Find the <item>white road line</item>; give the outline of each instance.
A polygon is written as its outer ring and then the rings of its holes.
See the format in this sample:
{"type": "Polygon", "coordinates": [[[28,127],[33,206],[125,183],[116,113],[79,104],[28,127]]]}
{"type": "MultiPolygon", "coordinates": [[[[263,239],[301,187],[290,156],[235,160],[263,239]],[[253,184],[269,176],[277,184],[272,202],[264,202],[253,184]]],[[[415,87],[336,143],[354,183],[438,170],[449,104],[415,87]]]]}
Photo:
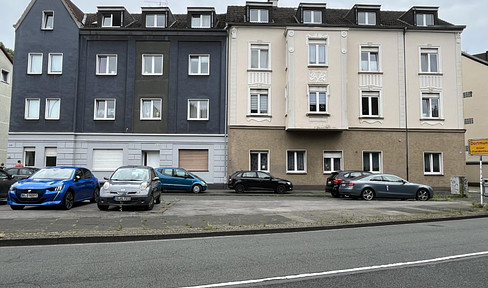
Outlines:
{"type": "Polygon", "coordinates": [[[331,271],[313,273],[293,275],[273,277],[260,279],[247,280],[230,282],[195,286],[182,287],[185,288],[202,288],[225,287],[239,285],[256,284],[270,281],[289,280],[308,278],[314,277],[327,276],[338,274],[349,273],[362,272],[381,269],[397,267],[402,267],[419,265],[453,260],[472,257],[483,256],[488,255],[488,251],[483,251],[485,252],[480,252],[465,254],[450,256],[443,257],[431,259],[407,262],[372,266],[355,268],[331,271]]]}

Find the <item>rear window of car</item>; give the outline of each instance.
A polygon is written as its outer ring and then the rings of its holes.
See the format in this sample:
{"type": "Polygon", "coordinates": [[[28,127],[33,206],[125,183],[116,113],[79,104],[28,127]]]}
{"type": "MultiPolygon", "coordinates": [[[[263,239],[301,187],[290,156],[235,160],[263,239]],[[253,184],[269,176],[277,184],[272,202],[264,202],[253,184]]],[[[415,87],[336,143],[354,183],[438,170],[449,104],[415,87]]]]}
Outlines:
{"type": "Polygon", "coordinates": [[[172,170],[174,169],[160,169],[159,171],[163,174],[167,176],[172,176],[172,170]]]}

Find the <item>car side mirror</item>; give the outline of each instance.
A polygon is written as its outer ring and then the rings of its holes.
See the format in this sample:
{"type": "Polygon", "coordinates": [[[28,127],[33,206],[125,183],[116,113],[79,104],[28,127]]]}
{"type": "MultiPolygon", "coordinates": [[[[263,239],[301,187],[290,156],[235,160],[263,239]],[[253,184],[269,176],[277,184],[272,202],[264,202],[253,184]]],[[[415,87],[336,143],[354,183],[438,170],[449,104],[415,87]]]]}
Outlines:
{"type": "Polygon", "coordinates": [[[77,181],[78,181],[82,178],[81,177],[80,175],[76,175],[74,180],[77,181]]]}
{"type": "Polygon", "coordinates": [[[107,177],[103,177],[104,180],[109,180],[109,178],[107,177]]]}
{"type": "Polygon", "coordinates": [[[160,178],[159,177],[155,177],[151,180],[155,181],[159,181],[160,178]]]}
{"type": "Polygon", "coordinates": [[[8,174],[7,177],[9,180],[16,178],[12,175],[8,174]]]}

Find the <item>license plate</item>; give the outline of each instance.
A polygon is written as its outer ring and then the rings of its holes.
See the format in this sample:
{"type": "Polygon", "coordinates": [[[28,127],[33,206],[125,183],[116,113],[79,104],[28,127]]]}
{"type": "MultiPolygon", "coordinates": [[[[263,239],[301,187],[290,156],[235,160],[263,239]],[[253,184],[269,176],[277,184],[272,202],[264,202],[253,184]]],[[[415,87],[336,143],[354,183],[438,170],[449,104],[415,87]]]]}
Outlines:
{"type": "Polygon", "coordinates": [[[131,197],[127,196],[119,196],[115,197],[116,202],[117,201],[122,201],[120,202],[125,201],[130,201],[131,199],[131,197]]]}
{"type": "Polygon", "coordinates": [[[21,198],[38,198],[38,194],[36,193],[22,193],[21,196],[21,198]]]}

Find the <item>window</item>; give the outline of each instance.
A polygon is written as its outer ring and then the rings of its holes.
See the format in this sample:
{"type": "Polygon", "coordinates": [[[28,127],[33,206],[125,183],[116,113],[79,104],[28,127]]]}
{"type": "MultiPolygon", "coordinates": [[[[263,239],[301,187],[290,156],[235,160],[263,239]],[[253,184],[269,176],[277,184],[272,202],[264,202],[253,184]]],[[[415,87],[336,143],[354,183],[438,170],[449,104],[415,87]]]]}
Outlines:
{"type": "Polygon", "coordinates": [[[58,98],[49,98],[45,100],[47,101],[46,102],[45,119],[50,120],[59,120],[60,118],[60,101],[62,101],[58,98]]]}
{"type": "Polygon", "coordinates": [[[45,150],[45,166],[48,167],[52,167],[57,165],[57,148],[50,148],[46,147],[45,150]]]}
{"type": "Polygon", "coordinates": [[[120,27],[122,26],[122,22],[123,12],[118,12],[120,13],[103,13],[102,16],[102,27],[120,27]]]}
{"type": "Polygon", "coordinates": [[[163,55],[161,54],[143,54],[142,57],[142,74],[145,75],[163,75],[163,55]]]}
{"type": "Polygon", "coordinates": [[[97,71],[96,75],[116,75],[117,73],[117,55],[97,55],[97,63],[96,67],[97,71]]]}
{"type": "Polygon", "coordinates": [[[376,25],[376,12],[364,11],[358,11],[358,24],[361,25],[376,25]]]}
{"type": "Polygon", "coordinates": [[[361,47],[361,71],[364,72],[378,72],[379,70],[379,47],[361,47]]]}
{"type": "Polygon", "coordinates": [[[251,44],[250,61],[250,68],[253,69],[269,69],[270,65],[269,60],[269,45],[267,44],[251,44]]]}
{"type": "Polygon", "coordinates": [[[209,100],[188,100],[188,120],[209,120],[209,100]]]}
{"type": "Polygon", "coordinates": [[[474,118],[466,118],[465,117],[464,122],[465,125],[474,124],[474,118]]]}
{"type": "Polygon", "coordinates": [[[33,147],[25,147],[24,150],[24,165],[28,167],[31,166],[36,166],[35,163],[35,148],[33,147]]]}
{"type": "Polygon", "coordinates": [[[303,23],[308,24],[321,24],[322,22],[322,11],[314,10],[304,10],[303,13],[303,23]]]}
{"type": "Polygon", "coordinates": [[[381,152],[363,152],[363,171],[376,172],[381,172],[381,152]]]}
{"type": "Polygon", "coordinates": [[[29,53],[28,58],[28,74],[42,74],[42,70],[43,54],[41,53],[29,53]]]}
{"type": "Polygon", "coordinates": [[[329,173],[335,171],[342,170],[342,152],[326,151],[325,151],[323,156],[324,162],[324,173],[329,173]]]}
{"type": "Polygon", "coordinates": [[[440,153],[424,153],[424,174],[427,175],[438,175],[442,174],[442,154],[440,153]]]}
{"type": "Polygon", "coordinates": [[[209,170],[208,166],[209,166],[208,154],[209,154],[207,149],[181,149],[178,151],[179,155],[179,167],[184,169],[188,171],[203,172],[208,172],[209,170]]]}
{"type": "Polygon", "coordinates": [[[250,114],[265,115],[269,115],[269,111],[268,90],[264,89],[252,89],[250,92],[250,114]]]}
{"type": "Polygon", "coordinates": [[[257,23],[268,23],[269,21],[269,14],[268,10],[264,9],[250,9],[249,14],[250,12],[250,22],[257,23]]]}
{"type": "Polygon", "coordinates": [[[440,95],[436,93],[423,93],[422,96],[422,118],[439,118],[440,116],[440,95]]]}
{"type": "Polygon", "coordinates": [[[466,91],[468,92],[463,92],[463,98],[471,98],[472,96],[472,91],[466,91]]]}
{"type": "Polygon", "coordinates": [[[112,27],[112,23],[113,15],[111,14],[103,14],[102,17],[102,27],[112,27]]]}
{"type": "Polygon", "coordinates": [[[268,161],[269,161],[268,151],[250,151],[250,170],[255,171],[269,171],[269,165],[268,161]]]}
{"type": "Polygon", "coordinates": [[[189,75],[209,75],[209,60],[210,56],[208,55],[190,55],[189,58],[189,75]]]}
{"type": "Polygon", "coordinates": [[[325,65],[327,64],[326,51],[326,44],[327,44],[325,39],[310,39],[309,42],[309,65],[325,65]]]}
{"type": "Polygon", "coordinates": [[[63,54],[59,53],[51,53],[49,54],[48,69],[48,74],[62,74],[63,62],[63,54]]]}
{"type": "Polygon", "coordinates": [[[42,26],[41,25],[42,30],[53,30],[54,24],[54,11],[43,11],[42,26]]]}
{"type": "Polygon", "coordinates": [[[26,99],[25,102],[25,119],[30,120],[37,120],[39,119],[40,109],[40,99],[26,99]]]}
{"type": "Polygon", "coordinates": [[[1,70],[1,76],[0,81],[8,84],[10,83],[10,72],[6,70],[2,69],[1,70]]]}
{"type": "Polygon", "coordinates": [[[422,48],[420,54],[420,60],[421,72],[426,73],[436,73],[440,72],[439,65],[438,49],[432,48],[434,49],[426,49],[422,48]]]}
{"type": "Polygon", "coordinates": [[[118,167],[123,166],[124,153],[122,149],[93,149],[92,156],[92,171],[107,171],[114,172],[118,167]]]}
{"type": "Polygon", "coordinates": [[[94,119],[97,120],[115,120],[115,100],[113,99],[96,99],[95,102],[95,109],[94,114],[95,112],[94,119]]]}
{"type": "Polygon", "coordinates": [[[380,92],[376,91],[362,91],[361,94],[361,116],[372,117],[379,117],[380,115],[380,92]]]}
{"type": "Polygon", "coordinates": [[[161,118],[162,104],[162,100],[160,99],[141,99],[141,112],[140,119],[143,120],[160,120],[161,118]]]}
{"type": "Polygon", "coordinates": [[[430,26],[434,25],[434,14],[428,13],[417,13],[416,16],[416,25],[419,26],[430,26]]]}
{"type": "Polygon", "coordinates": [[[201,14],[199,15],[192,15],[191,24],[191,28],[211,28],[211,15],[205,14],[201,14]]]}
{"type": "Polygon", "coordinates": [[[306,171],[306,152],[304,151],[287,151],[287,172],[290,173],[305,173],[306,171]]]}
{"type": "Polygon", "coordinates": [[[149,28],[165,28],[166,26],[166,15],[164,14],[147,14],[146,17],[146,27],[149,28]]]}
{"type": "Polygon", "coordinates": [[[327,87],[325,86],[310,86],[309,89],[309,112],[312,113],[327,113],[327,87]]]}

